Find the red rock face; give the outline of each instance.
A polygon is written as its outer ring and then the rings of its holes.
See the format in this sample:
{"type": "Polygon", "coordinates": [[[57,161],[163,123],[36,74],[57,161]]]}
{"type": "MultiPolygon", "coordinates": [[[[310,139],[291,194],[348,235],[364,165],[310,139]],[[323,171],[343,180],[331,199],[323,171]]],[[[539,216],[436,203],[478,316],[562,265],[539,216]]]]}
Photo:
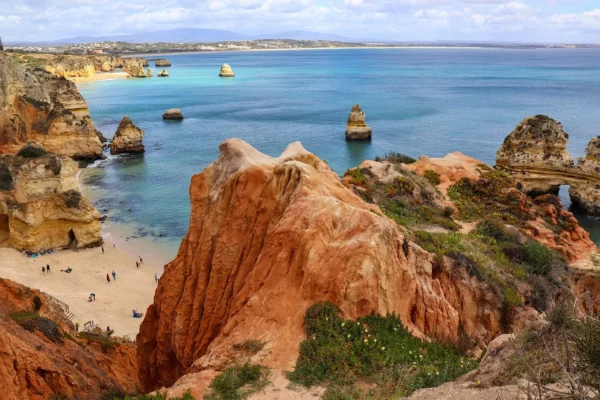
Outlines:
{"type": "Polygon", "coordinates": [[[106,391],[135,392],[139,386],[134,346],[128,345],[119,345],[104,354],[98,345],[79,345],[65,338],[63,343],[53,343],[38,330],[27,331],[9,317],[13,312],[31,310],[34,296],[40,296],[44,302],[38,314],[58,323],[62,332],[69,331],[62,320],[62,314],[53,309],[41,293],[10,281],[0,279],[0,388],[2,392],[0,396],[3,400],[45,400],[57,394],[62,398],[101,399],[106,391]]]}
{"type": "Polygon", "coordinates": [[[460,324],[472,337],[487,341],[497,334],[501,303],[491,289],[462,271],[451,276],[452,266],[444,273],[435,272],[432,264],[433,256],[407,240],[395,223],[383,216],[377,207],[364,202],[340,183],[339,178],[321,161],[297,144],[291,145],[278,159],[265,156],[240,140],[230,139],[222,144],[219,159],[193,178],[190,188],[191,206],[190,229],[183,241],[176,259],[167,265],[156,292],[154,303],[149,307],[137,338],[141,381],[145,391],[172,384],[185,373],[219,369],[236,359],[232,345],[248,339],[262,340],[268,343],[259,355],[261,364],[289,370],[293,368],[304,333],[303,327],[305,309],[319,300],[336,303],[346,318],[355,318],[372,312],[397,314],[414,334],[455,338],[460,324]]]}

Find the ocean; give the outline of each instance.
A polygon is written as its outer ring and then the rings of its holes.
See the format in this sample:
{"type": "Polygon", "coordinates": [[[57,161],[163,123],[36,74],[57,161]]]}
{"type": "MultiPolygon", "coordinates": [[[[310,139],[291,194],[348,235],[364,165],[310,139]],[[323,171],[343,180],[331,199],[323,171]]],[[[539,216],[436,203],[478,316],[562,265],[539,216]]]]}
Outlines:
{"type": "MultiPolygon", "coordinates": [[[[537,114],[546,114],[560,121],[570,136],[569,150],[574,157],[581,156],[589,140],[600,132],[600,51],[595,49],[341,49],[286,51],[200,53],[170,55],[169,78],[155,77],[162,68],[153,68],[155,78],[111,80],[78,84],[97,127],[106,137],[112,138],[121,118],[126,115],[145,131],[146,154],[112,156],[87,168],[80,177],[85,190],[101,213],[110,216],[104,230],[125,240],[151,246],[166,261],[173,258],[188,228],[190,179],[218,157],[218,144],[231,136],[243,139],[264,153],[277,157],[290,142],[301,141],[305,148],[325,160],[339,174],[367,159],[390,152],[400,152],[416,158],[421,154],[437,157],[457,150],[493,165],[496,152],[503,140],[524,117],[537,114]],[[360,104],[373,131],[372,142],[346,142],[344,132],[349,111],[354,103],[360,104]],[[186,117],[182,122],[162,121],[162,113],[168,108],[180,108],[186,117]],[[235,78],[218,78],[220,66],[228,62],[236,74],[235,78]]],[[[591,231],[595,242],[600,244],[600,222],[595,219],[577,215],[585,228],[591,231]]],[[[567,188],[561,188],[561,198],[568,204],[567,188]]]]}

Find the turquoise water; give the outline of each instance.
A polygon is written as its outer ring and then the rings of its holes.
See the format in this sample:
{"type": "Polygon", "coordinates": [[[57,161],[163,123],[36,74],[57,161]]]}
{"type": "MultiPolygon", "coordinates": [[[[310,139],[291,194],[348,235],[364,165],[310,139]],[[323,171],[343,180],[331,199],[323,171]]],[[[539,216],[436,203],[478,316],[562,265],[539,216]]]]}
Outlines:
{"type": "MultiPolygon", "coordinates": [[[[415,157],[421,154],[440,156],[457,150],[491,164],[504,137],[526,116],[541,113],[547,114],[562,122],[570,137],[569,149],[574,156],[582,155],[588,140],[600,133],[600,51],[593,49],[506,50],[488,49],[355,49],[266,52],[240,52],[170,55],[169,78],[113,80],[78,85],[89,105],[95,125],[108,137],[112,137],[121,118],[126,114],[145,131],[146,155],[112,157],[84,173],[84,183],[93,188],[96,206],[110,215],[112,223],[130,226],[130,236],[149,238],[173,255],[188,227],[189,209],[188,189],[191,175],[198,173],[218,156],[218,144],[229,137],[241,138],[267,154],[278,155],[289,142],[298,141],[327,162],[338,174],[366,159],[395,150],[415,157]],[[373,140],[369,143],[346,143],[344,133],[348,113],[354,103],[360,103],[373,130],[373,140]],[[183,122],[166,122],[161,119],[162,112],[172,107],[181,108],[186,118],[183,122]],[[232,79],[218,78],[219,66],[226,62],[231,64],[237,76],[232,79]]],[[[595,221],[587,219],[588,227],[594,229],[595,221]]]]}

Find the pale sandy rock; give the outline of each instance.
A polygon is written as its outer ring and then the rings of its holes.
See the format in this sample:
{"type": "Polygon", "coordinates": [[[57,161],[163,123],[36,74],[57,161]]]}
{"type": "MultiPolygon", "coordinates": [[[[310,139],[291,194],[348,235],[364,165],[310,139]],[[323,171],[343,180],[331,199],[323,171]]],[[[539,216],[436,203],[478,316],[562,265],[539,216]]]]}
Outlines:
{"type": "Polygon", "coordinates": [[[492,387],[486,388],[480,387],[474,382],[461,383],[457,382],[450,382],[434,388],[422,389],[416,391],[406,399],[415,400],[493,400],[499,399],[522,400],[526,400],[527,396],[519,390],[518,385],[510,385],[498,387],[492,387]]]}
{"type": "Polygon", "coordinates": [[[165,69],[163,69],[162,72],[158,73],[158,77],[168,77],[169,75],[168,71],[165,69]]]}
{"type": "Polygon", "coordinates": [[[148,67],[147,70],[146,76],[148,77],[152,77],[153,75],[152,71],[150,67],[148,67]]]}
{"type": "Polygon", "coordinates": [[[132,153],[143,153],[145,150],[143,143],[144,131],[138,127],[126,116],[124,116],[119,125],[111,143],[110,148],[111,154],[132,153]]]}
{"type": "Polygon", "coordinates": [[[127,58],[123,60],[123,71],[130,75],[129,76],[133,77],[144,78],[148,76],[144,70],[144,66],[143,62],[138,59],[134,58],[127,58]]]}
{"type": "Polygon", "coordinates": [[[154,59],[155,67],[170,67],[172,64],[166,59],[154,59]]]}
{"type": "Polygon", "coordinates": [[[346,131],[346,140],[371,140],[372,132],[371,128],[366,125],[365,120],[366,119],[365,114],[361,109],[359,105],[355,104],[350,112],[347,124],[346,131]]]}
{"type": "Polygon", "coordinates": [[[14,154],[27,142],[34,141],[43,145],[50,152],[79,159],[97,159],[102,157],[102,146],[96,135],[96,129],[90,117],[87,104],[73,83],[38,69],[32,70],[15,63],[9,55],[0,53],[0,152],[7,154],[14,154]]]}
{"type": "Polygon", "coordinates": [[[191,208],[190,229],[183,241],[176,259],[167,265],[158,286],[154,304],[149,307],[137,338],[140,375],[145,390],[171,386],[184,375],[210,371],[220,371],[237,358],[233,344],[249,339],[265,341],[269,349],[256,355],[259,364],[283,370],[292,370],[298,355],[300,342],[304,339],[304,313],[309,306],[320,301],[331,301],[338,305],[344,318],[354,318],[374,312],[379,314],[396,313],[412,333],[420,337],[427,335],[456,338],[459,324],[468,335],[486,343],[500,331],[501,300],[489,285],[470,276],[464,268],[455,268],[452,260],[446,257],[441,273],[433,270],[434,256],[408,240],[397,225],[382,214],[378,207],[366,203],[340,183],[340,178],[322,161],[296,143],[289,146],[279,158],[273,158],[259,152],[241,140],[231,139],[221,143],[219,159],[193,178],[190,188],[191,208]]]}
{"type": "Polygon", "coordinates": [[[18,156],[0,156],[0,244],[31,252],[72,247],[80,248],[102,244],[98,212],[91,203],[79,193],[77,177],[78,167],[76,162],[69,158],[50,154],[46,154],[35,158],[26,158],[18,156]]]}
{"type": "Polygon", "coordinates": [[[228,64],[223,64],[221,67],[220,71],[219,76],[224,77],[234,77],[235,75],[232,70],[231,66],[228,64]]]}
{"type": "Polygon", "coordinates": [[[181,120],[185,119],[180,109],[176,108],[172,108],[174,109],[169,109],[164,112],[166,113],[163,113],[162,118],[166,120],[181,120]]]}

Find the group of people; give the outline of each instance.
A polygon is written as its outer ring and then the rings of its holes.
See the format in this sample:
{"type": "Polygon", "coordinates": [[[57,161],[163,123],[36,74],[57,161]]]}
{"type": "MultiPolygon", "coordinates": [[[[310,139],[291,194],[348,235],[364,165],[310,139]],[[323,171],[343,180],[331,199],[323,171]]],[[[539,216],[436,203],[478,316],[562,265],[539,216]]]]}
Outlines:
{"type": "MultiPolygon", "coordinates": [[[[116,272],[113,270],[111,274],[112,276],[114,281],[116,281],[116,272]]],[[[107,272],[106,277],[107,283],[110,283],[110,277],[108,273],[107,272]]]]}
{"type": "Polygon", "coordinates": [[[51,271],[50,265],[48,263],[46,266],[42,266],[41,269],[43,274],[50,273],[51,271]]]}

